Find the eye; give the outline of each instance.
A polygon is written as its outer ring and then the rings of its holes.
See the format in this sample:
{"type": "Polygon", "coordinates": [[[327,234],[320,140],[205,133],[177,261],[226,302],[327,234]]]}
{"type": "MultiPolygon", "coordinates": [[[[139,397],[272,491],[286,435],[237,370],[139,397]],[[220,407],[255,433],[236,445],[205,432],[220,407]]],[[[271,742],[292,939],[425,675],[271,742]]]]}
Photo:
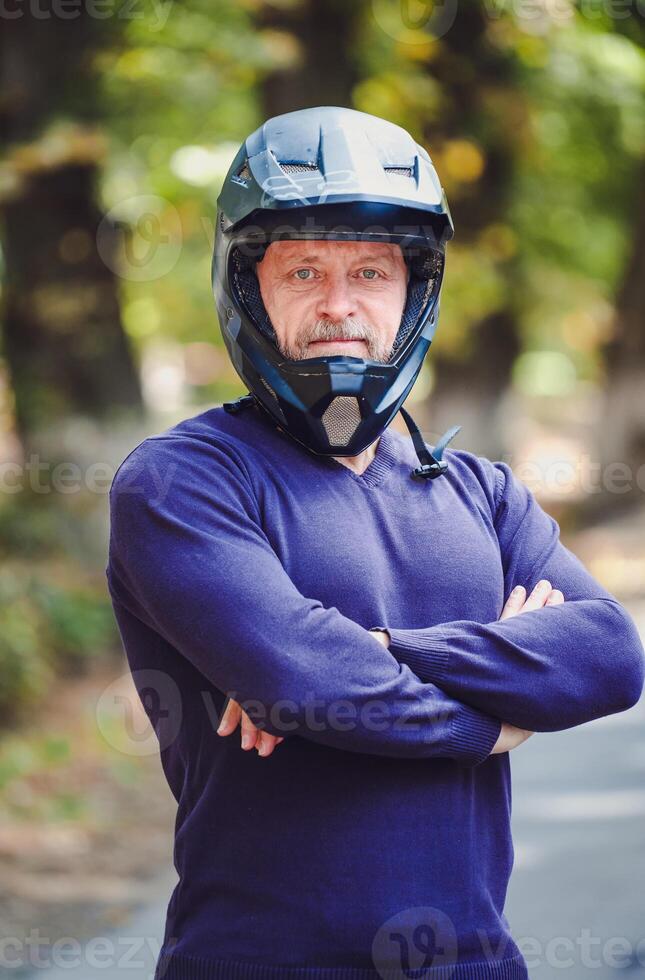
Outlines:
{"type": "Polygon", "coordinates": [[[307,274],[314,272],[311,268],[300,268],[295,271],[295,275],[302,281],[306,281],[311,277],[307,274]]]}
{"type": "Polygon", "coordinates": [[[375,279],[379,275],[378,271],[372,268],[365,268],[360,271],[366,275],[362,277],[371,280],[375,279]]]}

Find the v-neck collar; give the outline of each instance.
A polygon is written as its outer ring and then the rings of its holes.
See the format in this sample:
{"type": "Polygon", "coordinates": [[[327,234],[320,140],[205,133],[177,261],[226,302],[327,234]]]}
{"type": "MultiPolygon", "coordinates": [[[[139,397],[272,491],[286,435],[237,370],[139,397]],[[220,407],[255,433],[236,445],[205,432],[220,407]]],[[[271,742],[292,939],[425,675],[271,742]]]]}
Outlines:
{"type": "Polygon", "coordinates": [[[399,442],[399,434],[389,426],[381,433],[374,458],[362,474],[358,474],[333,457],[312,452],[300,445],[272,419],[257,407],[254,417],[294,449],[303,452],[318,465],[337,473],[337,479],[349,479],[365,487],[374,487],[380,484],[393,468],[395,463],[400,459],[402,447],[399,442]]]}
{"type": "Polygon", "coordinates": [[[397,459],[395,436],[388,427],[381,433],[374,458],[360,475],[333,457],[319,456],[318,458],[331,468],[341,471],[355,481],[365,486],[373,487],[379,484],[390,471],[397,459]]]}

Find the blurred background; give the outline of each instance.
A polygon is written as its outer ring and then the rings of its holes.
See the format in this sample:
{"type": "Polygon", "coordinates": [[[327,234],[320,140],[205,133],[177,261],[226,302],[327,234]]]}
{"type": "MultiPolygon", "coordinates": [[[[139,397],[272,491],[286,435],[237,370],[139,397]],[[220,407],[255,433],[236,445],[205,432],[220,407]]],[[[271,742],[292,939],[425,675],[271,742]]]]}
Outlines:
{"type": "MultiPolygon", "coordinates": [[[[108,489],[117,464],[143,437],[244,392],[221,343],[209,282],[216,202],[223,177],[242,139],[268,116],[312,105],[352,106],[402,124],[429,151],[445,188],[456,228],[448,253],[439,330],[409,403],[429,443],[455,422],[463,426],[453,446],[509,462],[560,524],[563,539],[645,628],[645,16],[635,0],[350,0],[5,0],[0,24],[0,977],[69,976],[74,952],[96,938],[140,937],[99,971],[85,954],[75,975],[112,977],[134,967],[149,977],[171,888],[174,803],[163,779],[154,741],[133,695],[105,584],[108,489]]],[[[645,976],[645,785],[645,713],[642,702],[628,712],[562,733],[538,734],[512,754],[516,858],[506,912],[535,978],[645,976]]]]}

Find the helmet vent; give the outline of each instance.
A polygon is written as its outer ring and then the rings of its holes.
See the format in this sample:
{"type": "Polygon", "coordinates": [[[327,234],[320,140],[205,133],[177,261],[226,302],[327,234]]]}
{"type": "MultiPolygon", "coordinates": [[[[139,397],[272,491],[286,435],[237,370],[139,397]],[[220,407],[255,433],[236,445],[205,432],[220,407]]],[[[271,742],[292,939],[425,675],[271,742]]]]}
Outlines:
{"type": "Polygon", "coordinates": [[[273,397],[273,398],[277,400],[277,397],[274,390],[263,377],[260,377],[260,379],[269,392],[273,397]]]}
{"type": "Polygon", "coordinates": [[[413,178],[413,168],[411,167],[388,166],[384,166],[384,171],[389,174],[403,176],[409,178],[413,178]]]}
{"type": "Polygon", "coordinates": [[[237,173],[238,177],[244,180],[251,180],[251,173],[248,164],[248,160],[245,160],[245,162],[237,173]]]}
{"type": "Polygon", "coordinates": [[[284,172],[289,174],[302,173],[318,172],[320,168],[316,165],[308,162],[280,162],[280,166],[284,172]]]}
{"type": "Polygon", "coordinates": [[[277,396],[274,390],[264,378],[265,377],[260,376],[260,380],[275,401],[274,411],[278,414],[279,418],[284,422],[286,421],[282,409],[279,404],[277,396]]]}
{"type": "Polygon", "coordinates": [[[331,445],[346,446],[353,436],[361,421],[361,416],[357,398],[350,396],[337,396],[329,405],[323,414],[321,419],[331,445]]]}

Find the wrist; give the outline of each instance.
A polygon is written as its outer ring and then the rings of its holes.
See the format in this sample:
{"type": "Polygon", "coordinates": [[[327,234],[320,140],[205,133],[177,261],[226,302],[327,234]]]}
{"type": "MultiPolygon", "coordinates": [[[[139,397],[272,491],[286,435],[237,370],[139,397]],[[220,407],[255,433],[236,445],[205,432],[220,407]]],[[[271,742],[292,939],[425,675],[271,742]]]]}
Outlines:
{"type": "Polygon", "coordinates": [[[374,628],[369,630],[375,637],[385,648],[389,648],[391,640],[390,633],[386,630],[378,628],[374,628]]]}

